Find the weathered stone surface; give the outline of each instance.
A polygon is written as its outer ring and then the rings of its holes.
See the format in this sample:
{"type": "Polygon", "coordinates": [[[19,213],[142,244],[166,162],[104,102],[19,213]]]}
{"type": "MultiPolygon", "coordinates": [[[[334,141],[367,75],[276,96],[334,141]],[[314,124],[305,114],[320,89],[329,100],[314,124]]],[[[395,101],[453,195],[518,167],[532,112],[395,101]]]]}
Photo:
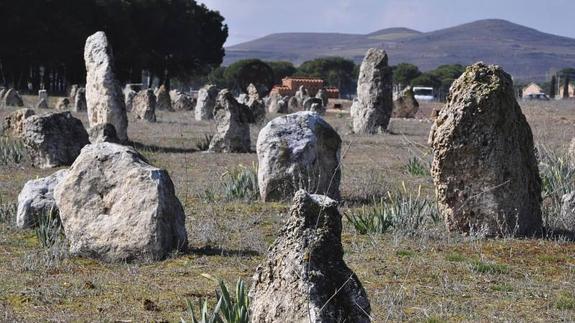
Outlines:
{"type": "Polygon", "coordinates": [[[207,85],[199,90],[198,95],[197,103],[195,109],[195,119],[199,121],[202,120],[211,120],[214,116],[214,112],[213,112],[218,94],[218,91],[215,85],[207,85]]]}
{"type": "Polygon", "coordinates": [[[70,86],[69,94],[68,98],[69,96],[70,101],[74,101],[77,92],[79,88],[80,87],[76,84],[74,84],[70,86]]]}
{"type": "Polygon", "coordinates": [[[48,94],[47,90],[39,90],[38,93],[38,99],[39,101],[43,99],[48,100],[48,94]]]}
{"type": "Polygon", "coordinates": [[[277,113],[281,113],[284,114],[289,112],[288,109],[288,103],[289,98],[286,97],[279,100],[278,99],[277,106],[277,113]]]}
{"type": "Polygon", "coordinates": [[[4,135],[7,135],[13,137],[18,138],[22,137],[24,130],[24,120],[31,116],[35,115],[35,111],[27,108],[23,108],[13,112],[7,115],[4,120],[2,127],[2,131],[4,135]]]}
{"type": "Polygon", "coordinates": [[[58,210],[53,195],[54,189],[67,174],[69,170],[60,170],[47,177],[28,181],[24,186],[18,197],[18,202],[16,224],[18,228],[31,228],[37,226],[38,217],[53,210],[58,210]]]}
{"type": "Polygon", "coordinates": [[[161,85],[159,89],[158,90],[157,96],[156,109],[162,111],[174,111],[172,107],[171,101],[170,97],[169,92],[165,86],[166,85],[161,85]]]}
{"type": "Polygon", "coordinates": [[[86,146],[71,167],[68,174],[56,188],[54,194],[66,236],[70,243],[70,252],[75,255],[98,258],[109,261],[163,259],[175,250],[181,250],[187,248],[187,237],[184,211],[176,196],[173,184],[167,171],[152,166],[133,148],[110,143],[100,143],[86,146]]]}
{"type": "Polygon", "coordinates": [[[147,89],[145,90],[141,90],[134,98],[132,104],[132,111],[137,119],[141,119],[150,122],[156,122],[155,109],[157,105],[156,97],[151,89],[147,89]]]}
{"type": "Polygon", "coordinates": [[[117,137],[116,130],[112,124],[99,124],[94,127],[90,128],[89,133],[89,139],[92,144],[100,143],[104,142],[115,143],[120,143],[120,141],[117,137]]]}
{"type": "Polygon", "coordinates": [[[36,105],[36,109],[48,109],[49,107],[46,99],[42,98],[43,99],[40,99],[38,103],[36,105]]]}
{"type": "Polygon", "coordinates": [[[72,164],[80,152],[83,147],[89,143],[88,135],[80,120],[73,117],[70,112],[61,112],[59,113],[50,113],[43,115],[32,115],[24,120],[22,137],[30,155],[34,166],[42,168],[47,168],[68,165],[72,164]]]}
{"type": "Polygon", "coordinates": [[[344,253],[341,241],[341,233],[342,229],[341,216],[337,209],[337,202],[325,196],[319,195],[311,195],[301,189],[294,196],[289,219],[270,248],[265,261],[257,268],[249,294],[251,301],[251,322],[369,322],[370,305],[365,291],[359,279],[343,260],[344,253]]]}
{"type": "Polygon", "coordinates": [[[437,194],[439,208],[444,217],[449,230],[491,236],[506,234],[528,235],[538,233],[542,225],[540,205],[541,199],[541,184],[534,149],[532,132],[515,98],[511,77],[498,66],[486,66],[480,62],[467,68],[466,72],[452,85],[447,103],[441,110],[430,135],[434,158],[432,166],[432,173],[437,194]]]}
{"type": "Polygon", "coordinates": [[[302,189],[340,199],[339,187],[341,176],[339,164],[340,160],[341,138],[334,129],[317,114],[310,112],[298,112],[293,114],[278,117],[269,122],[260,132],[257,140],[258,170],[258,178],[260,194],[263,201],[273,201],[290,199],[298,189],[302,189]]]}
{"type": "Polygon", "coordinates": [[[288,101],[288,110],[289,112],[293,112],[300,111],[302,108],[302,104],[301,106],[297,98],[298,97],[293,96],[295,97],[290,97],[288,101]]]}
{"type": "Polygon", "coordinates": [[[173,90],[171,91],[170,92],[170,96],[172,104],[172,107],[174,111],[190,111],[194,109],[196,103],[192,96],[177,90],[173,90]]]}
{"type": "Polygon", "coordinates": [[[309,98],[305,100],[304,105],[304,110],[314,112],[320,114],[325,114],[326,110],[322,100],[318,98],[309,98]]]}
{"type": "Polygon", "coordinates": [[[417,113],[419,109],[419,104],[415,98],[414,92],[413,92],[412,88],[408,86],[402,92],[394,102],[394,106],[393,110],[392,117],[397,118],[414,118],[417,113]]]}
{"type": "Polygon", "coordinates": [[[328,105],[328,100],[329,100],[327,92],[325,88],[320,88],[322,89],[319,89],[316,95],[316,98],[321,99],[323,107],[327,107],[328,105]]]}
{"type": "Polygon", "coordinates": [[[309,97],[307,89],[302,85],[301,85],[296,92],[295,96],[298,101],[298,104],[300,107],[303,106],[305,100],[309,97]]]}
{"type": "Polygon", "coordinates": [[[73,111],[76,112],[82,112],[87,111],[86,95],[85,88],[78,88],[75,94],[73,111]]]}
{"type": "Polygon", "coordinates": [[[124,100],[126,107],[126,111],[128,112],[132,112],[133,108],[133,101],[138,92],[135,91],[131,89],[127,89],[129,90],[124,90],[124,100]]]}
{"type": "Polygon", "coordinates": [[[575,235],[575,192],[568,193],[570,194],[565,194],[562,198],[562,206],[561,210],[560,217],[556,222],[554,229],[557,229],[567,231],[575,235]]]}
{"type": "Polygon", "coordinates": [[[255,85],[251,84],[247,87],[248,94],[248,98],[247,105],[251,111],[253,116],[256,123],[260,124],[265,121],[266,114],[266,110],[265,105],[263,101],[260,97],[258,90],[255,85]]]}
{"type": "Polygon", "coordinates": [[[86,86],[86,97],[88,112],[89,127],[93,127],[99,124],[106,123],[110,123],[114,125],[119,139],[124,142],[128,140],[127,129],[128,125],[128,121],[126,113],[126,108],[122,92],[113,70],[113,63],[112,50],[108,43],[106,36],[104,32],[98,32],[87,38],[84,55],[87,73],[86,86]]]}
{"type": "Polygon", "coordinates": [[[70,101],[68,98],[64,97],[65,98],[59,98],[56,104],[56,110],[62,111],[67,110],[68,110],[70,105],[70,101]]]}
{"type": "Polygon", "coordinates": [[[356,133],[373,134],[387,129],[393,108],[392,83],[392,71],[388,64],[388,58],[386,52],[380,49],[369,49],[361,65],[357,89],[357,98],[353,103],[351,109],[351,115],[353,119],[353,131],[356,133]]]}
{"type": "Polygon", "coordinates": [[[246,106],[237,102],[231,92],[224,88],[218,95],[214,111],[214,119],[216,123],[217,132],[212,139],[209,149],[210,152],[241,153],[250,152],[250,128],[249,124],[255,122],[250,109],[246,106]]]}
{"type": "Polygon", "coordinates": [[[16,90],[12,89],[8,89],[5,93],[2,99],[4,105],[7,106],[20,106],[20,107],[24,105],[22,98],[16,90]]]}

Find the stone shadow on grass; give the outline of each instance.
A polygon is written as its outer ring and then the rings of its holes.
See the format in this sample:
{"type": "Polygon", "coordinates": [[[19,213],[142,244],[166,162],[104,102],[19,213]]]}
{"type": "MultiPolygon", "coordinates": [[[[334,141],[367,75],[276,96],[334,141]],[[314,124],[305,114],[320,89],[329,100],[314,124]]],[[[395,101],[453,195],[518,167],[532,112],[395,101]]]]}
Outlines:
{"type": "Polygon", "coordinates": [[[188,153],[192,153],[199,152],[199,150],[192,148],[169,147],[163,147],[154,145],[150,145],[132,141],[128,144],[130,145],[139,151],[157,152],[164,153],[179,153],[183,154],[188,153]]]}
{"type": "Polygon", "coordinates": [[[209,246],[199,248],[187,248],[189,249],[185,252],[189,254],[194,254],[208,256],[217,256],[232,257],[236,256],[243,257],[248,257],[259,256],[260,252],[253,250],[248,249],[242,250],[233,250],[213,247],[209,246]]]}

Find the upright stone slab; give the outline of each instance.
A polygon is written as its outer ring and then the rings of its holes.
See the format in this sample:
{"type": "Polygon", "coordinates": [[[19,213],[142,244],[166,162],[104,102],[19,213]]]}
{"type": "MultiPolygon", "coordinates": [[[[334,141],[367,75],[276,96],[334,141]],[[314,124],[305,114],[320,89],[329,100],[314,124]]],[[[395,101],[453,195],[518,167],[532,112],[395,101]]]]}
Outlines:
{"type": "Polygon", "coordinates": [[[38,103],[36,105],[36,109],[48,109],[49,107],[46,99],[42,98],[43,99],[40,99],[38,103]]]}
{"type": "Polygon", "coordinates": [[[3,102],[5,106],[16,106],[20,107],[24,106],[24,104],[22,98],[19,94],[15,89],[8,89],[5,93],[3,97],[3,102]]]}
{"type": "Polygon", "coordinates": [[[213,119],[214,115],[213,111],[216,101],[218,95],[218,91],[215,85],[207,85],[199,90],[198,95],[197,103],[195,109],[195,119],[199,121],[204,120],[209,120],[213,119]]]}
{"type": "Polygon", "coordinates": [[[176,250],[184,250],[187,246],[187,235],[185,227],[185,216],[183,208],[175,194],[174,186],[167,171],[152,166],[133,148],[110,143],[101,143],[86,146],[70,168],[68,174],[55,189],[54,196],[59,209],[63,227],[70,244],[70,252],[74,255],[97,258],[113,262],[131,260],[155,260],[164,258],[176,250]]]}
{"type": "Polygon", "coordinates": [[[430,137],[434,157],[432,167],[432,174],[437,194],[439,210],[444,217],[449,230],[491,236],[507,234],[529,235],[537,233],[541,230],[542,223],[540,206],[541,200],[541,185],[531,129],[516,101],[511,77],[498,66],[488,66],[480,63],[468,67],[463,75],[453,83],[446,105],[441,109],[432,129],[430,137]]]}
{"type": "Polygon", "coordinates": [[[320,88],[322,89],[319,89],[316,95],[316,98],[321,99],[323,107],[327,107],[328,105],[328,100],[329,100],[327,92],[325,88],[320,88]]]}
{"type": "Polygon", "coordinates": [[[133,108],[133,101],[138,92],[135,91],[131,89],[125,89],[123,93],[124,93],[124,100],[126,107],[126,111],[128,112],[132,112],[133,108]]]}
{"type": "Polygon", "coordinates": [[[138,120],[139,119],[144,120],[150,122],[156,122],[155,108],[156,108],[157,101],[152,89],[148,89],[142,90],[134,97],[132,104],[132,111],[138,120]]]}
{"type": "Polygon", "coordinates": [[[176,111],[190,111],[194,109],[195,105],[195,104],[194,100],[192,96],[177,90],[174,90],[170,91],[170,96],[173,110],[176,111]]]}
{"type": "Polygon", "coordinates": [[[88,110],[88,118],[90,127],[105,123],[113,124],[117,132],[119,139],[124,142],[128,141],[127,129],[128,125],[125,103],[123,99],[122,91],[115,77],[113,69],[113,61],[112,50],[108,43],[106,36],[104,32],[98,32],[88,38],[85,46],[84,57],[87,71],[86,88],[86,98],[88,110]]]}
{"type": "Polygon", "coordinates": [[[298,189],[304,189],[312,192],[329,196],[335,199],[340,199],[339,187],[341,178],[340,161],[341,138],[334,129],[317,114],[310,112],[300,112],[278,117],[269,122],[260,132],[257,140],[258,170],[258,180],[261,197],[263,201],[274,201],[290,199],[298,189]]]}
{"type": "Polygon", "coordinates": [[[73,110],[75,112],[83,112],[87,111],[86,95],[85,88],[78,88],[75,94],[73,110]]]}
{"type": "Polygon", "coordinates": [[[247,106],[249,107],[253,115],[255,122],[259,124],[263,123],[265,121],[266,113],[265,105],[263,101],[260,97],[260,95],[255,85],[249,84],[248,89],[247,87],[248,95],[247,106]]]}
{"type": "Polygon", "coordinates": [[[43,99],[48,100],[48,94],[47,90],[39,90],[38,93],[38,99],[39,101],[43,99]]]}
{"type": "Polygon", "coordinates": [[[301,106],[297,98],[298,97],[293,96],[288,99],[287,104],[288,108],[288,112],[296,112],[302,109],[302,104],[301,106]]]}
{"type": "Polygon", "coordinates": [[[250,128],[249,124],[255,122],[250,109],[246,106],[237,102],[231,92],[224,88],[218,95],[214,111],[214,119],[216,123],[217,132],[212,139],[209,149],[210,152],[239,153],[245,153],[250,152],[250,128]]]}
{"type": "Polygon", "coordinates": [[[2,126],[2,134],[16,138],[21,138],[24,132],[24,120],[34,115],[35,115],[35,111],[27,108],[23,108],[16,111],[12,112],[5,117],[2,126]]]}
{"type": "Polygon", "coordinates": [[[353,103],[351,109],[351,114],[353,121],[353,130],[355,133],[368,134],[373,134],[387,129],[393,108],[392,81],[392,71],[388,64],[388,58],[386,53],[382,49],[369,49],[361,65],[357,89],[357,98],[353,103]]]}
{"type": "Polygon", "coordinates": [[[295,96],[298,101],[298,104],[300,107],[303,106],[304,101],[309,98],[308,90],[304,87],[306,86],[301,85],[296,92],[295,96]]]}
{"type": "Polygon", "coordinates": [[[66,97],[62,98],[59,98],[56,104],[56,110],[63,111],[68,110],[70,106],[70,100],[66,97]]]}
{"type": "Polygon", "coordinates": [[[101,143],[105,142],[114,143],[120,143],[115,130],[114,126],[110,124],[99,124],[94,127],[90,128],[89,133],[89,139],[91,144],[101,143]]]}
{"type": "Polygon", "coordinates": [[[17,227],[22,229],[36,227],[38,223],[38,218],[51,211],[57,211],[58,209],[53,196],[54,189],[67,174],[69,170],[60,170],[47,177],[28,181],[24,186],[18,197],[18,202],[16,222],[17,227]]]}
{"type": "Polygon", "coordinates": [[[76,84],[74,84],[70,86],[69,96],[68,96],[70,101],[74,101],[77,92],[79,88],[80,87],[76,84]]]}
{"type": "Polygon", "coordinates": [[[323,195],[312,195],[300,189],[295,195],[289,218],[276,240],[269,249],[267,257],[257,269],[253,277],[253,283],[249,293],[251,314],[251,322],[348,322],[365,323],[369,322],[370,305],[365,291],[359,279],[343,260],[344,253],[341,241],[342,222],[340,214],[337,209],[337,202],[323,195]]]}
{"type": "Polygon", "coordinates": [[[59,113],[50,113],[42,115],[32,115],[24,120],[22,137],[25,144],[35,167],[46,168],[71,165],[79,154],[81,149],[89,143],[88,135],[80,120],[73,117],[70,112],[61,112],[59,113]]]}
{"type": "Polygon", "coordinates": [[[166,111],[174,111],[172,107],[171,100],[169,93],[170,92],[166,89],[165,85],[161,85],[158,91],[157,96],[156,108],[157,110],[166,111]]]}
{"type": "Polygon", "coordinates": [[[419,109],[419,104],[415,98],[414,92],[410,86],[407,86],[401,93],[394,101],[394,106],[393,110],[392,117],[397,118],[415,118],[416,115],[419,109]]]}
{"type": "Polygon", "coordinates": [[[304,105],[304,110],[314,112],[322,115],[325,114],[326,110],[322,100],[319,98],[309,98],[305,100],[304,105]]]}

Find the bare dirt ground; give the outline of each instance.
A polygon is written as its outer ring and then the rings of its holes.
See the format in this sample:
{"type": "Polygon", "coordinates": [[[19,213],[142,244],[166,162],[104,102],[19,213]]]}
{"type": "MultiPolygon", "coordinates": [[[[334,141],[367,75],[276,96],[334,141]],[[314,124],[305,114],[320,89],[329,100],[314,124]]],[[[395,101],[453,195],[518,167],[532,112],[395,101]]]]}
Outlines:
{"type": "MultiPolygon", "coordinates": [[[[283,223],[290,204],[232,201],[219,198],[223,173],[239,164],[249,166],[257,162],[257,154],[207,154],[198,151],[196,146],[206,134],[215,132],[213,123],[194,121],[192,112],[173,113],[159,112],[158,123],[151,124],[130,119],[129,135],[139,150],[155,165],[168,170],[175,184],[178,196],[185,208],[191,250],[160,262],[140,264],[136,263],[108,264],[89,259],[56,256],[40,246],[33,230],[16,230],[8,223],[0,223],[0,321],[120,321],[125,322],[166,321],[173,322],[186,317],[186,299],[196,303],[203,298],[214,299],[216,284],[199,275],[206,272],[233,285],[239,277],[250,284],[252,275],[283,223]]],[[[343,240],[346,261],[362,282],[370,298],[373,321],[419,321],[432,322],[455,321],[575,321],[575,243],[559,239],[507,239],[484,240],[447,233],[441,223],[408,235],[397,231],[381,234],[360,235],[345,218],[343,240]]],[[[342,214],[370,203],[371,197],[385,197],[388,192],[405,188],[413,193],[419,190],[431,200],[435,197],[430,176],[417,176],[406,173],[406,163],[413,157],[430,160],[430,151],[426,142],[431,123],[426,117],[432,106],[424,104],[419,118],[412,120],[393,119],[390,126],[391,134],[368,136],[351,135],[349,114],[331,110],[325,118],[343,137],[342,197],[346,202],[341,209],[342,214]]],[[[575,134],[575,101],[521,103],[537,142],[558,151],[565,151],[575,134]]],[[[26,180],[45,176],[55,171],[35,169],[25,165],[0,166],[0,203],[13,203],[26,180]]],[[[254,150],[259,127],[252,127],[252,143],[254,150]]],[[[0,119],[15,109],[0,110],[0,119]]],[[[84,114],[74,114],[86,123],[84,114]]]]}

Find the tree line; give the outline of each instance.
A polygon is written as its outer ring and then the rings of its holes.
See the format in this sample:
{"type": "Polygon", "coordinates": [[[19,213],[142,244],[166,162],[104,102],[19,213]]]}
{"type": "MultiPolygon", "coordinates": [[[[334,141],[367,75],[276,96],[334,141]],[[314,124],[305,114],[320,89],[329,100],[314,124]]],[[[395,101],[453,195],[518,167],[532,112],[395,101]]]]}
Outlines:
{"type": "Polygon", "coordinates": [[[57,92],[64,90],[68,84],[85,82],[85,67],[83,59],[83,51],[86,38],[97,31],[105,31],[114,51],[118,79],[123,82],[140,82],[144,70],[169,86],[169,79],[186,80],[194,76],[207,74],[222,63],[224,52],[223,45],[228,37],[228,28],[219,12],[210,10],[204,5],[192,0],[20,0],[16,1],[0,1],[0,28],[3,32],[3,44],[0,48],[0,84],[21,89],[30,87],[35,91],[43,85],[50,91],[57,92]]]}

